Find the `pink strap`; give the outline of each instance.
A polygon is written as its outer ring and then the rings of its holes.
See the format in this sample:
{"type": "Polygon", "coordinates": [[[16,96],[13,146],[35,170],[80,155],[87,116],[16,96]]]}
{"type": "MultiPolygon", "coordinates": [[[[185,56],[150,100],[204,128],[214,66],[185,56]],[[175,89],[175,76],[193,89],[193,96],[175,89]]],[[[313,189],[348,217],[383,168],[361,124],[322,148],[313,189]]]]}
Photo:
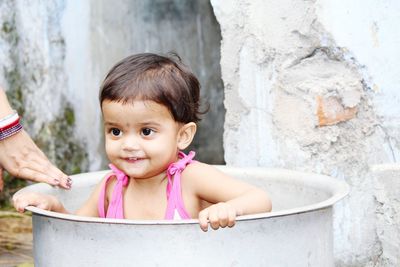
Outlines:
{"type": "Polygon", "coordinates": [[[109,166],[113,172],[109,174],[106,178],[104,185],[101,189],[98,204],[98,209],[99,217],[103,218],[107,217],[108,218],[113,218],[122,219],[124,218],[123,201],[123,188],[128,185],[129,179],[125,174],[114,166],[115,165],[110,164],[109,166]],[[108,206],[107,212],[105,215],[104,206],[107,183],[109,182],[110,178],[115,176],[117,177],[117,182],[114,188],[111,199],[108,206]]]}
{"type": "Polygon", "coordinates": [[[181,174],[187,165],[193,162],[193,159],[196,153],[192,151],[186,156],[183,152],[179,152],[179,156],[180,160],[174,163],[170,164],[167,170],[168,183],[166,192],[167,194],[167,208],[165,216],[165,219],[170,220],[174,219],[174,213],[176,209],[182,219],[190,219],[190,215],[187,212],[184,207],[182,196],[181,187],[181,174]]]}

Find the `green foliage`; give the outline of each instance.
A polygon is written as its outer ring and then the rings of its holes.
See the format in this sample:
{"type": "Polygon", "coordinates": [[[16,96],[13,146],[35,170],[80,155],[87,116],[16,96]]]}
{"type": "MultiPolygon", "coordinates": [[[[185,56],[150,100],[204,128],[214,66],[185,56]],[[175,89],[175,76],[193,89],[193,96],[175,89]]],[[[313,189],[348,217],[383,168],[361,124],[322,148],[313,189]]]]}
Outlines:
{"type": "Polygon", "coordinates": [[[12,14],[9,18],[9,19],[4,21],[1,27],[1,32],[0,30],[1,37],[5,39],[10,45],[15,46],[18,44],[19,40],[18,33],[16,27],[15,14],[12,14]]]}
{"type": "Polygon", "coordinates": [[[36,144],[40,147],[56,166],[68,174],[74,174],[82,172],[83,170],[87,170],[88,165],[87,154],[83,145],[80,140],[76,140],[74,133],[74,127],[75,119],[74,112],[71,106],[67,104],[62,114],[53,121],[43,126],[35,139],[36,144]]]}
{"type": "Polygon", "coordinates": [[[17,111],[20,116],[23,117],[25,112],[24,105],[25,100],[24,97],[22,90],[21,78],[20,73],[17,68],[13,68],[15,69],[5,71],[5,77],[8,83],[9,90],[5,92],[7,93],[6,94],[11,106],[17,111]]]}
{"type": "Polygon", "coordinates": [[[67,125],[72,126],[74,125],[75,121],[75,117],[73,109],[69,106],[67,106],[64,111],[64,115],[67,125]]]}

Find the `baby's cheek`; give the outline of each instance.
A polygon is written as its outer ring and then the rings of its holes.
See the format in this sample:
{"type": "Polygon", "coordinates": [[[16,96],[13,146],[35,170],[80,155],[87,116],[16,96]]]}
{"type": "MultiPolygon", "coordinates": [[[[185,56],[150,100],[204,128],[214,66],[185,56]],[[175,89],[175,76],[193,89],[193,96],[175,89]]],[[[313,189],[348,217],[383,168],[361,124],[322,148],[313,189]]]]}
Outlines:
{"type": "Polygon", "coordinates": [[[109,159],[111,161],[118,156],[118,147],[113,142],[107,141],[107,139],[106,138],[105,145],[105,149],[107,156],[109,159]]]}

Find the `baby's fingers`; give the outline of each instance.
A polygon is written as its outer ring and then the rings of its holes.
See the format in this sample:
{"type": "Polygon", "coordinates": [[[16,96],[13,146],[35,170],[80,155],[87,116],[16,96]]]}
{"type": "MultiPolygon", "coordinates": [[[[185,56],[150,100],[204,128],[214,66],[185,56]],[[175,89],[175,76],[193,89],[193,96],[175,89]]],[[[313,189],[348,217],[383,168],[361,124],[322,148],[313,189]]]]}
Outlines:
{"type": "Polygon", "coordinates": [[[23,213],[26,207],[28,206],[32,206],[41,207],[45,209],[48,209],[48,204],[45,208],[41,206],[46,205],[46,201],[43,200],[39,194],[31,192],[27,192],[29,193],[20,193],[13,196],[13,204],[16,210],[19,212],[23,213]]]}
{"type": "Polygon", "coordinates": [[[23,213],[25,209],[29,204],[29,202],[25,200],[25,199],[21,197],[16,196],[14,197],[13,198],[13,203],[14,207],[18,212],[23,213]]]}
{"type": "Polygon", "coordinates": [[[201,211],[200,210],[198,221],[199,219],[200,228],[205,232],[209,231],[208,230],[208,209],[209,208],[205,209],[201,211]]]}
{"type": "Polygon", "coordinates": [[[210,225],[212,229],[217,230],[220,226],[220,220],[217,209],[214,208],[210,210],[209,215],[209,219],[210,225]]]}
{"type": "Polygon", "coordinates": [[[232,209],[228,211],[228,227],[233,227],[235,225],[236,221],[236,211],[232,209]]]}
{"type": "Polygon", "coordinates": [[[228,215],[229,210],[220,207],[218,210],[217,219],[219,220],[218,223],[221,228],[225,228],[229,223],[229,213],[228,215]]]}
{"type": "Polygon", "coordinates": [[[214,204],[200,212],[199,216],[200,226],[203,230],[203,231],[207,231],[208,229],[208,222],[210,223],[210,227],[215,230],[217,230],[220,226],[220,222],[218,214],[218,205],[214,204]]]}

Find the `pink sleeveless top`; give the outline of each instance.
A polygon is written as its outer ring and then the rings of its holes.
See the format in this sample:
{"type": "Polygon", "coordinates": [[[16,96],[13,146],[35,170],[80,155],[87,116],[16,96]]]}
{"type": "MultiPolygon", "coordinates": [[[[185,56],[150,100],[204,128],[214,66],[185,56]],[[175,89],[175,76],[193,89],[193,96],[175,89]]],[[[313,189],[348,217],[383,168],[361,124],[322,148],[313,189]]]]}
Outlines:
{"type": "MultiPolygon", "coordinates": [[[[105,182],[100,192],[98,203],[98,213],[100,218],[109,218],[124,219],[123,198],[123,188],[127,186],[130,178],[124,173],[111,164],[109,166],[112,171],[105,179],[105,182]],[[107,184],[113,176],[117,178],[117,182],[112,193],[112,196],[107,209],[106,214],[104,209],[107,184]]],[[[166,191],[167,195],[167,207],[165,215],[165,220],[182,219],[190,219],[189,213],[185,210],[181,192],[181,174],[187,165],[193,162],[195,152],[192,151],[187,155],[182,152],[179,152],[179,159],[177,162],[170,164],[167,170],[167,175],[168,179],[166,191]]]]}

